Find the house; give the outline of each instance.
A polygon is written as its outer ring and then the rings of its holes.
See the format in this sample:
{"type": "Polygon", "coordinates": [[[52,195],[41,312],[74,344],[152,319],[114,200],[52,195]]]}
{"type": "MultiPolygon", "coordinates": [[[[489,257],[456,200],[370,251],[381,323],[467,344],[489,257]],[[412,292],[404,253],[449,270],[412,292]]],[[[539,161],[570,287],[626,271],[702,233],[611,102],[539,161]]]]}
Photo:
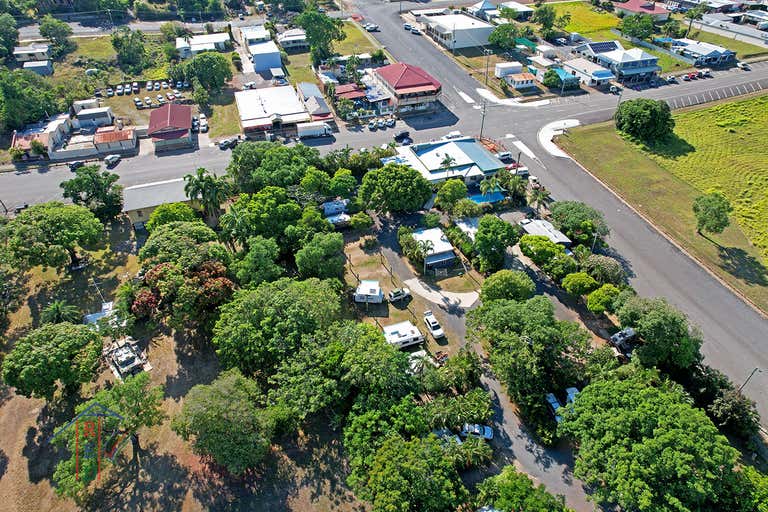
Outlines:
{"type": "Polygon", "coordinates": [[[527,72],[523,73],[518,73],[507,75],[504,78],[507,84],[516,90],[521,90],[533,88],[537,87],[535,83],[536,77],[530,73],[527,72]]]}
{"type": "Polygon", "coordinates": [[[255,26],[237,27],[234,30],[234,34],[235,38],[240,45],[244,47],[247,47],[254,44],[271,40],[271,35],[268,29],[263,25],[253,25],[255,26]]]}
{"type": "Polygon", "coordinates": [[[239,114],[241,127],[246,134],[269,131],[276,129],[283,129],[293,127],[298,123],[308,122],[311,118],[300,98],[291,85],[254,89],[235,92],[235,99],[239,114]]]}
{"type": "Polygon", "coordinates": [[[650,15],[656,22],[668,20],[670,13],[661,2],[657,3],[652,0],[628,0],[625,2],[613,2],[614,8],[617,13],[622,13],[625,15],[650,15]]]}
{"type": "Polygon", "coordinates": [[[603,67],[596,63],[584,58],[578,58],[563,62],[563,68],[578,78],[581,83],[588,86],[595,87],[607,84],[616,78],[611,71],[603,67]]]}
{"type": "Polygon", "coordinates": [[[473,241],[475,240],[475,237],[479,228],[479,217],[472,217],[468,218],[463,218],[455,221],[455,225],[463,232],[473,241]]]}
{"type": "Polygon", "coordinates": [[[434,109],[442,91],[442,84],[421,68],[410,64],[400,63],[395,63],[375,69],[372,76],[391,97],[390,103],[399,114],[421,112],[434,109]]]}
{"type": "Polygon", "coordinates": [[[123,188],[123,211],[128,217],[134,229],[143,229],[145,224],[149,219],[152,211],[160,205],[179,202],[188,204],[191,202],[184,189],[186,183],[183,178],[147,183],[123,188]]]}
{"type": "Polygon", "coordinates": [[[349,199],[335,199],[337,200],[328,201],[321,204],[321,207],[323,212],[323,216],[327,217],[340,214],[346,212],[349,204],[349,199]]]}
{"type": "Polygon", "coordinates": [[[111,107],[107,106],[105,107],[85,108],[78,111],[75,117],[75,126],[81,128],[88,128],[112,125],[115,118],[111,107]]]}
{"type": "Polygon", "coordinates": [[[188,105],[184,105],[173,103],[167,103],[151,112],[147,135],[152,138],[156,152],[191,147],[193,144],[193,140],[191,128],[191,107],[188,105]]]}
{"type": "Polygon", "coordinates": [[[574,48],[573,52],[594,61],[600,54],[616,50],[623,50],[622,46],[619,42],[614,40],[615,41],[606,41],[590,42],[579,45],[574,48]]]}
{"type": "MultiPolygon", "coordinates": [[[[529,58],[530,63],[529,70],[533,67],[539,70],[545,71],[551,67],[553,67],[557,64],[552,60],[547,58],[540,55],[536,55],[529,58]]],[[[535,74],[538,76],[538,72],[535,74]]]]}
{"type": "Polygon", "coordinates": [[[452,178],[462,179],[468,184],[476,184],[486,177],[492,176],[506,165],[473,137],[465,136],[451,139],[445,139],[424,143],[397,147],[395,156],[382,159],[383,163],[396,163],[410,166],[418,171],[432,184],[436,184],[452,178]]]}
{"type": "Polygon", "coordinates": [[[661,68],[658,64],[658,57],[650,54],[639,48],[633,48],[629,50],[625,50],[622,48],[597,54],[594,60],[601,65],[610,70],[620,82],[634,83],[647,81],[655,77],[661,68]]]}
{"type": "Polygon", "coordinates": [[[255,43],[248,46],[248,52],[252,57],[252,61],[254,65],[254,71],[259,72],[266,72],[273,68],[282,68],[282,60],[279,48],[272,40],[264,42],[255,43]]]}
{"type": "Polygon", "coordinates": [[[419,229],[413,232],[413,239],[420,243],[424,243],[428,244],[428,249],[426,252],[426,257],[424,262],[425,270],[452,266],[456,258],[453,247],[444,234],[441,228],[431,228],[429,229],[419,229]]]}
{"type": "Polygon", "coordinates": [[[31,71],[39,75],[44,76],[48,76],[52,75],[54,71],[53,64],[52,60],[46,60],[42,61],[28,61],[23,63],[23,69],[31,71]]]}
{"type": "Polygon", "coordinates": [[[381,304],[384,300],[384,293],[378,281],[372,280],[361,280],[354,293],[354,301],[357,302],[381,304]]]}
{"type": "Polygon", "coordinates": [[[46,61],[51,59],[50,45],[47,44],[36,43],[24,46],[14,47],[13,54],[14,57],[17,62],[42,61],[46,61]]]}
{"type": "Polygon", "coordinates": [[[706,5],[708,13],[723,13],[737,11],[742,3],[729,0],[671,0],[667,2],[666,7],[674,12],[674,11],[682,9],[691,9],[701,5],[706,5]]]}
{"type": "Polygon", "coordinates": [[[671,44],[672,50],[686,57],[694,59],[696,66],[721,66],[735,63],[736,59],[736,54],[732,51],[720,46],[709,43],[683,38],[673,40],[671,44]]]}
{"type": "Polygon", "coordinates": [[[524,219],[519,222],[520,225],[527,234],[534,235],[545,236],[554,243],[569,247],[572,243],[570,239],[557,229],[548,221],[541,219],[524,219]]]}
{"type": "Polygon", "coordinates": [[[106,126],[97,129],[93,137],[93,142],[99,153],[116,153],[135,150],[137,145],[137,136],[135,128],[125,128],[119,129],[115,126],[106,126]]]}
{"type": "Polygon", "coordinates": [[[558,57],[557,52],[554,47],[545,44],[541,44],[536,46],[536,54],[549,59],[554,59],[558,57]]]}
{"type": "Polygon", "coordinates": [[[306,32],[302,29],[290,29],[278,35],[277,40],[278,44],[285,50],[295,50],[308,48],[309,46],[306,36],[306,32]]]}
{"type": "Polygon", "coordinates": [[[72,103],[72,111],[73,115],[77,115],[81,110],[86,109],[97,108],[100,104],[98,98],[88,98],[90,99],[77,100],[72,103]]]}
{"type": "Polygon", "coordinates": [[[754,24],[758,30],[768,30],[768,12],[760,10],[748,10],[743,13],[743,20],[748,23],[754,24]]]}
{"type": "Polygon", "coordinates": [[[313,83],[305,82],[301,82],[297,84],[297,91],[307,111],[310,115],[312,121],[330,121],[334,118],[331,110],[317,85],[313,83]]]}
{"type": "Polygon", "coordinates": [[[424,338],[423,334],[409,321],[406,321],[383,327],[383,331],[385,339],[388,343],[400,349],[423,342],[424,338]]]}
{"type": "Polygon", "coordinates": [[[467,12],[473,16],[481,19],[488,20],[498,15],[498,11],[497,6],[488,0],[481,0],[478,2],[468,7],[467,8],[467,12]]]}
{"type": "MultiPolygon", "coordinates": [[[[560,67],[554,66],[549,68],[556,73],[561,81],[561,85],[559,87],[563,90],[575,89],[579,87],[579,78],[560,67]]],[[[536,80],[543,83],[544,77],[549,70],[543,71],[537,70],[536,76],[536,80]]]]}
{"type": "Polygon", "coordinates": [[[176,48],[179,54],[180,58],[185,59],[192,57],[204,51],[226,51],[231,44],[231,39],[229,33],[225,31],[217,33],[197,35],[189,37],[182,37],[176,38],[176,48]]]}
{"type": "Polygon", "coordinates": [[[448,15],[428,16],[424,22],[426,33],[443,46],[451,50],[472,47],[477,47],[489,44],[488,38],[495,28],[493,25],[465,14],[446,14],[448,15]]]}
{"type": "Polygon", "coordinates": [[[503,10],[505,8],[513,10],[517,13],[516,21],[526,21],[530,19],[535,10],[528,5],[522,4],[514,1],[502,2],[498,7],[499,11],[503,10]]]}
{"type": "Polygon", "coordinates": [[[48,154],[52,153],[54,149],[61,146],[68,138],[73,127],[69,114],[61,114],[52,118],[47,121],[27,126],[22,130],[13,132],[10,146],[23,152],[23,159],[27,159],[35,153],[32,150],[33,141],[39,142],[48,154]]]}
{"type": "Polygon", "coordinates": [[[494,71],[494,76],[497,78],[502,78],[509,74],[520,73],[523,71],[523,67],[522,63],[518,62],[504,62],[495,64],[494,71]]]}

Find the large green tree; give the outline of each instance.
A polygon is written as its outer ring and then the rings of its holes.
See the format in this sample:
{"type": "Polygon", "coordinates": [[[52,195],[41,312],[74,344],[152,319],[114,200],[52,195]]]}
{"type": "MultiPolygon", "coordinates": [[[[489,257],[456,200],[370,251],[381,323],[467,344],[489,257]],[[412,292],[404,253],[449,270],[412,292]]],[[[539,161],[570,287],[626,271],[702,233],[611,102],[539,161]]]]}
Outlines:
{"type": "Polygon", "coordinates": [[[488,37],[489,43],[496,45],[506,50],[514,49],[516,45],[515,40],[521,35],[517,25],[513,23],[505,23],[507,24],[498,25],[488,37]]]}
{"type": "Polygon", "coordinates": [[[485,215],[479,220],[474,246],[477,253],[481,272],[492,272],[501,269],[503,266],[507,248],[517,243],[520,234],[518,228],[514,225],[504,221],[500,218],[494,215],[485,215]]]}
{"type": "Polygon", "coordinates": [[[16,22],[13,16],[5,12],[0,15],[0,62],[2,62],[13,54],[13,50],[18,42],[18,37],[19,35],[16,22]]]}
{"type": "Polygon", "coordinates": [[[619,29],[624,35],[641,39],[647,39],[654,33],[654,21],[652,16],[645,14],[636,14],[623,17],[619,25],[619,29]]]}
{"type": "Polygon", "coordinates": [[[50,82],[35,73],[28,70],[20,69],[9,70],[5,68],[0,68],[0,132],[8,134],[11,130],[22,128],[28,123],[35,122],[60,109],[65,107],[50,82]]]}
{"type": "Polygon", "coordinates": [[[198,168],[194,174],[188,174],[184,176],[185,185],[184,190],[188,198],[201,204],[206,215],[216,221],[219,217],[219,211],[221,206],[229,197],[232,188],[229,182],[223,177],[218,177],[215,173],[211,174],[204,168],[198,168]]]}
{"type": "MultiPolygon", "coordinates": [[[[231,161],[227,168],[227,173],[235,185],[236,189],[244,193],[254,193],[269,185],[283,187],[299,184],[309,166],[321,167],[321,160],[317,149],[300,144],[290,147],[274,142],[255,142],[247,141],[238,145],[232,152],[231,161]]],[[[326,171],[330,167],[324,166],[326,171]]],[[[330,169],[335,170],[336,166],[330,169]]]]}
{"type": "Polygon", "coordinates": [[[60,184],[64,197],[72,200],[74,204],[85,206],[98,218],[103,222],[109,222],[115,219],[121,213],[123,204],[122,195],[122,186],[117,184],[119,176],[106,170],[102,171],[96,164],[79,168],[75,172],[75,177],[60,184]]]}
{"type": "Polygon", "coordinates": [[[76,305],[71,304],[64,300],[54,300],[47,304],[41,312],[40,319],[42,324],[56,324],[65,322],[75,324],[79,323],[82,319],[82,315],[79,309],[76,305]]]}
{"type": "Polygon", "coordinates": [[[468,190],[462,179],[449,179],[439,186],[435,203],[447,212],[452,213],[458,201],[467,197],[468,190]]]}
{"type": "Polygon", "coordinates": [[[697,233],[701,235],[703,230],[711,233],[722,233],[725,228],[729,225],[729,214],[733,209],[725,195],[717,191],[710,191],[705,194],[697,196],[694,200],[692,207],[697,223],[697,233]]]}
{"type": "Polygon", "coordinates": [[[330,182],[329,188],[331,195],[346,198],[351,198],[358,184],[357,180],[349,169],[339,168],[334,174],[330,182]]]}
{"type": "Polygon", "coordinates": [[[637,98],[621,102],[614,115],[614,121],[618,130],[647,143],[657,142],[672,134],[675,123],[668,104],[664,101],[645,98],[637,98]]]}
{"type": "Polygon", "coordinates": [[[85,325],[75,325],[68,323],[44,324],[19,340],[3,361],[2,373],[4,382],[16,388],[18,393],[28,397],[41,397],[51,400],[59,382],[66,388],[93,380],[103,346],[101,337],[97,332],[85,325]]]}
{"type": "Polygon", "coordinates": [[[173,221],[154,228],[146,243],[139,252],[139,260],[148,265],[154,265],[168,262],[177,264],[182,268],[192,268],[206,261],[215,260],[228,264],[229,256],[225,248],[217,242],[216,233],[203,223],[199,221],[187,222],[173,221]]]}
{"type": "Polygon", "coordinates": [[[564,247],[551,241],[548,237],[541,235],[524,235],[520,238],[519,245],[520,249],[523,254],[528,257],[536,264],[540,266],[545,265],[559,255],[563,255],[565,251],[564,247]]]}
{"type": "Polygon", "coordinates": [[[217,463],[226,467],[229,472],[239,475],[263,461],[269,451],[274,425],[269,415],[258,406],[264,403],[264,396],[256,382],[243,376],[237,368],[222,372],[209,386],[200,384],[193,387],[186,396],[180,413],[173,419],[172,426],[173,430],[186,440],[192,440],[193,448],[196,454],[212,457],[217,463]]]}
{"type": "Polygon", "coordinates": [[[53,47],[53,51],[54,55],[60,55],[70,50],[74,45],[69,39],[73,32],[72,28],[66,23],[53,17],[48,13],[39,21],[39,32],[42,37],[49,40],[53,47]]]}
{"type": "Polygon", "coordinates": [[[595,499],[618,504],[622,509],[655,512],[706,510],[741,510],[733,496],[737,476],[733,470],[738,454],[702,411],[691,406],[685,392],[677,385],[662,379],[650,371],[630,371],[615,373],[613,378],[596,380],[581,391],[572,408],[566,408],[560,430],[577,441],[578,451],[574,475],[593,487],[595,499]]]}
{"type": "Polygon", "coordinates": [[[343,236],[339,233],[316,233],[313,238],[296,253],[296,265],[301,277],[316,277],[321,279],[334,278],[340,278],[344,272],[345,257],[343,252],[344,246],[343,236]]]}
{"type": "Polygon", "coordinates": [[[513,464],[504,467],[500,474],[486,479],[479,486],[478,503],[491,506],[495,509],[504,512],[573,512],[564,505],[564,496],[552,496],[541,483],[537,487],[527,475],[517,470],[513,464]]]}
{"type": "Polygon", "coordinates": [[[294,23],[301,27],[306,31],[307,41],[309,43],[314,62],[330,57],[333,53],[333,42],[345,40],[346,36],[343,23],[340,19],[332,18],[318,11],[315,5],[307,5],[305,9],[299,16],[295,18],[294,23]]]}
{"type": "Polygon", "coordinates": [[[199,219],[197,212],[192,207],[185,203],[177,202],[162,204],[153,210],[148,221],[145,226],[148,232],[151,232],[158,227],[173,222],[193,222],[199,219]]]}
{"type": "Polygon", "coordinates": [[[219,92],[226,82],[230,81],[233,77],[229,59],[222,54],[215,52],[204,52],[198,54],[181,64],[182,72],[183,76],[189,81],[198,80],[202,87],[208,91],[219,92]]]}
{"type": "Polygon", "coordinates": [[[314,278],[301,281],[285,278],[273,282],[265,282],[252,290],[242,290],[236,293],[233,301],[221,307],[221,314],[214,330],[213,343],[224,367],[238,367],[247,375],[255,375],[263,379],[274,373],[277,366],[291,354],[300,348],[302,337],[328,326],[337,318],[340,311],[340,297],[335,285],[329,281],[321,281],[314,278]]]}
{"type": "Polygon", "coordinates": [[[269,186],[252,195],[241,195],[231,206],[228,212],[222,216],[221,221],[223,233],[230,238],[246,248],[249,239],[256,236],[274,237],[281,248],[285,249],[290,244],[285,235],[288,227],[298,222],[302,215],[302,210],[298,203],[289,198],[286,190],[279,187],[269,186]]]}
{"type": "Polygon", "coordinates": [[[9,223],[7,245],[17,259],[27,265],[41,265],[62,268],[69,262],[73,264],[78,262],[76,248],[88,246],[97,242],[103,231],[103,226],[89,210],[83,206],[73,205],[66,205],[60,202],[51,202],[34,205],[25,210],[9,223]]]}
{"type": "Polygon", "coordinates": [[[486,278],[482,285],[480,297],[484,303],[500,299],[519,300],[517,301],[526,300],[532,297],[535,291],[535,285],[532,279],[524,272],[504,269],[498,271],[486,278]]]}
{"type": "Polygon", "coordinates": [[[398,212],[411,212],[420,209],[427,201],[431,195],[431,188],[429,182],[416,170],[409,166],[394,164],[388,164],[380,169],[373,170],[364,175],[359,192],[360,200],[368,207],[379,211],[398,212]]]}
{"type": "Polygon", "coordinates": [[[133,74],[138,74],[143,70],[147,63],[147,54],[145,46],[145,38],[143,32],[139,30],[132,30],[126,26],[122,26],[113,32],[111,38],[111,43],[117,54],[117,59],[118,65],[123,71],[133,74]]]}
{"type": "Polygon", "coordinates": [[[280,250],[274,239],[257,236],[248,240],[248,250],[243,253],[238,261],[234,262],[233,269],[238,281],[243,286],[255,287],[263,282],[270,281],[274,281],[282,275],[283,269],[276,262],[279,256],[280,250]]]}
{"type": "Polygon", "coordinates": [[[582,202],[576,201],[556,201],[549,207],[553,224],[575,243],[592,246],[596,234],[598,238],[605,238],[609,233],[609,229],[601,212],[582,202]]]}

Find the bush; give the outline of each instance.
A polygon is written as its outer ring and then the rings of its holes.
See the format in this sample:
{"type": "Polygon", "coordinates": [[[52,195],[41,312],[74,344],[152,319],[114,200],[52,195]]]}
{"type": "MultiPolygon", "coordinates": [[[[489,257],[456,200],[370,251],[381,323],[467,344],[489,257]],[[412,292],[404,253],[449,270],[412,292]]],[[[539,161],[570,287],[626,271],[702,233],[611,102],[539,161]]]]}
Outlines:
{"type": "Polygon", "coordinates": [[[547,264],[558,255],[565,253],[565,248],[561,245],[554,243],[545,236],[539,235],[523,235],[519,242],[519,246],[522,253],[533,261],[537,265],[541,266],[547,264]]]}
{"type": "Polygon", "coordinates": [[[433,228],[440,226],[441,222],[441,218],[439,214],[432,212],[428,212],[420,218],[420,223],[423,227],[428,229],[433,228]]]}
{"type": "Polygon", "coordinates": [[[562,286],[565,291],[572,295],[577,296],[585,295],[596,289],[600,285],[590,276],[583,272],[579,272],[575,273],[569,274],[562,280],[562,286]]]}
{"type": "Polygon", "coordinates": [[[560,283],[565,276],[578,271],[578,265],[575,259],[563,253],[556,255],[548,262],[542,266],[542,270],[555,282],[560,283]]]}
{"type": "Polygon", "coordinates": [[[672,117],[669,105],[665,101],[639,98],[622,102],[616,111],[614,118],[617,130],[623,132],[632,137],[651,143],[664,139],[672,133],[675,123],[672,117]]]}
{"type": "Polygon", "coordinates": [[[592,313],[599,314],[605,312],[605,311],[612,312],[614,302],[621,292],[617,287],[611,284],[605,284],[588,294],[587,301],[587,307],[592,313]]]}
{"type": "Polygon", "coordinates": [[[500,270],[487,278],[483,283],[480,296],[481,300],[485,303],[493,300],[508,299],[519,301],[526,300],[532,297],[535,291],[535,285],[531,278],[524,272],[520,271],[506,270],[500,270]]]}
{"type": "Polygon", "coordinates": [[[363,231],[367,230],[371,228],[373,224],[373,220],[367,213],[363,212],[358,212],[351,216],[350,221],[350,226],[352,230],[359,231],[363,231]]]}
{"type": "Polygon", "coordinates": [[[453,246],[457,248],[466,258],[472,261],[476,254],[473,241],[469,237],[468,235],[455,226],[451,226],[442,230],[453,246]]]}
{"type": "Polygon", "coordinates": [[[591,254],[583,264],[582,270],[588,274],[601,284],[609,284],[619,285],[624,283],[626,279],[626,275],[622,266],[616,259],[607,256],[591,254]]]}

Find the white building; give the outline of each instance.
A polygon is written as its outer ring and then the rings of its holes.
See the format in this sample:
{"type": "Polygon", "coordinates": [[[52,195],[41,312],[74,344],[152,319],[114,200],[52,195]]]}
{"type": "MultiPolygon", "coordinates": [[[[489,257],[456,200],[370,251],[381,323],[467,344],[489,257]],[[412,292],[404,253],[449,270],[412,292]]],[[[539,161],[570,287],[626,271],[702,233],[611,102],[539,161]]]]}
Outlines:
{"type": "Polygon", "coordinates": [[[104,107],[84,108],[79,110],[76,115],[74,124],[80,128],[84,128],[105,126],[113,124],[115,117],[112,110],[108,105],[104,107]]]}
{"type": "Polygon", "coordinates": [[[511,87],[517,90],[521,90],[528,89],[536,87],[535,81],[536,77],[531,73],[526,72],[524,73],[519,73],[509,74],[504,77],[505,82],[511,87]]]}
{"type": "Polygon", "coordinates": [[[507,75],[517,73],[521,73],[523,69],[522,63],[518,62],[504,62],[495,64],[494,73],[495,78],[502,78],[507,75]]]}
{"type": "Polygon", "coordinates": [[[291,29],[277,35],[277,43],[283,48],[287,50],[308,48],[309,46],[306,36],[306,32],[302,29],[291,29]]]}
{"type": "Polygon", "coordinates": [[[585,85],[594,87],[606,84],[615,79],[615,75],[609,70],[592,61],[582,58],[577,58],[562,63],[565,70],[578,77],[581,83],[585,85]]]}
{"type": "Polygon", "coordinates": [[[523,4],[513,1],[510,1],[502,3],[498,6],[499,12],[504,8],[508,8],[513,10],[513,11],[517,12],[517,16],[516,21],[525,21],[529,19],[532,15],[535,10],[528,5],[523,4]]]}
{"type": "Polygon", "coordinates": [[[254,65],[254,71],[259,72],[268,71],[273,68],[282,68],[282,62],[279,48],[277,46],[273,41],[270,40],[265,42],[256,43],[248,46],[248,52],[252,57],[252,61],[254,65]]]}
{"type": "Polygon", "coordinates": [[[205,51],[226,51],[227,45],[231,40],[230,36],[228,32],[220,32],[211,34],[197,35],[190,37],[183,37],[176,38],[176,48],[179,53],[180,58],[184,59],[189,58],[205,51]]]}
{"type": "Polygon", "coordinates": [[[453,247],[440,228],[432,228],[428,229],[420,229],[413,232],[413,239],[418,242],[430,244],[425,260],[425,268],[430,269],[452,265],[456,257],[453,247]]]}
{"type": "Polygon", "coordinates": [[[256,26],[239,27],[234,29],[234,34],[236,39],[241,46],[245,47],[262,42],[268,41],[272,38],[270,32],[262,25],[254,25],[256,26]]]}
{"type": "Polygon", "coordinates": [[[355,302],[381,304],[384,300],[384,293],[378,281],[372,280],[361,280],[355,291],[354,298],[355,302]]]}
{"type": "Polygon", "coordinates": [[[464,14],[451,14],[426,17],[424,23],[426,32],[440,44],[449,49],[457,49],[487,45],[489,36],[493,31],[495,27],[488,23],[464,14]]]}
{"type": "Polygon", "coordinates": [[[736,62],[736,56],[735,52],[723,47],[709,43],[683,38],[672,41],[672,50],[684,56],[695,59],[695,64],[699,66],[716,65],[722,65],[736,62]]]}
{"type": "Polygon", "coordinates": [[[31,60],[23,63],[23,69],[31,71],[39,75],[44,76],[48,76],[53,74],[54,70],[53,62],[50,60],[43,60],[39,61],[31,60]]]}
{"type": "Polygon", "coordinates": [[[420,343],[424,341],[424,335],[409,321],[405,321],[399,323],[383,327],[384,336],[387,342],[388,343],[398,348],[402,348],[420,343]]]}
{"type": "Polygon", "coordinates": [[[14,47],[13,56],[17,62],[40,61],[45,61],[51,59],[50,46],[47,44],[36,43],[25,46],[14,47]]]}
{"type": "Polygon", "coordinates": [[[244,132],[252,132],[265,131],[293,126],[299,123],[310,121],[310,116],[301,100],[291,85],[245,90],[234,93],[239,114],[241,126],[244,132]]]}
{"type": "Polygon", "coordinates": [[[524,219],[519,222],[520,225],[527,234],[534,235],[545,236],[554,243],[569,247],[572,243],[570,239],[557,229],[548,221],[540,219],[524,219]]]}

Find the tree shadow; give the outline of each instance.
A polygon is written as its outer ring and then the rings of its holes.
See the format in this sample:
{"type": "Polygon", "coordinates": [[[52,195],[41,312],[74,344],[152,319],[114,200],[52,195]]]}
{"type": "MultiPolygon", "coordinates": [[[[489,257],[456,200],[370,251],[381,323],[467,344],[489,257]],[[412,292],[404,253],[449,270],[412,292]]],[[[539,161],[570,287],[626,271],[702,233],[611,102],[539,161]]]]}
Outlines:
{"type": "Polygon", "coordinates": [[[651,143],[645,143],[645,149],[654,154],[662,157],[674,159],[696,151],[696,148],[680,137],[676,134],[672,133],[662,140],[651,143]]]}
{"type": "Polygon", "coordinates": [[[174,350],[177,362],[177,370],[175,374],[167,376],[164,386],[164,396],[178,400],[186,395],[193,386],[200,384],[210,384],[218,375],[221,369],[215,352],[210,345],[195,346],[191,343],[181,333],[174,333],[174,350]]]}
{"type": "Polygon", "coordinates": [[[720,257],[720,268],[748,284],[755,285],[764,286],[768,285],[768,270],[759,259],[749,254],[743,249],[735,247],[724,247],[718,245],[718,253],[720,257]]]}
{"type": "Polygon", "coordinates": [[[595,251],[596,254],[600,254],[611,257],[619,262],[623,269],[628,279],[630,278],[637,277],[633,269],[630,261],[612,247],[607,246],[602,248],[595,251]]]}
{"type": "Polygon", "coordinates": [[[0,479],[1,481],[6,472],[8,467],[9,459],[5,452],[4,451],[0,449],[0,479]]]}

